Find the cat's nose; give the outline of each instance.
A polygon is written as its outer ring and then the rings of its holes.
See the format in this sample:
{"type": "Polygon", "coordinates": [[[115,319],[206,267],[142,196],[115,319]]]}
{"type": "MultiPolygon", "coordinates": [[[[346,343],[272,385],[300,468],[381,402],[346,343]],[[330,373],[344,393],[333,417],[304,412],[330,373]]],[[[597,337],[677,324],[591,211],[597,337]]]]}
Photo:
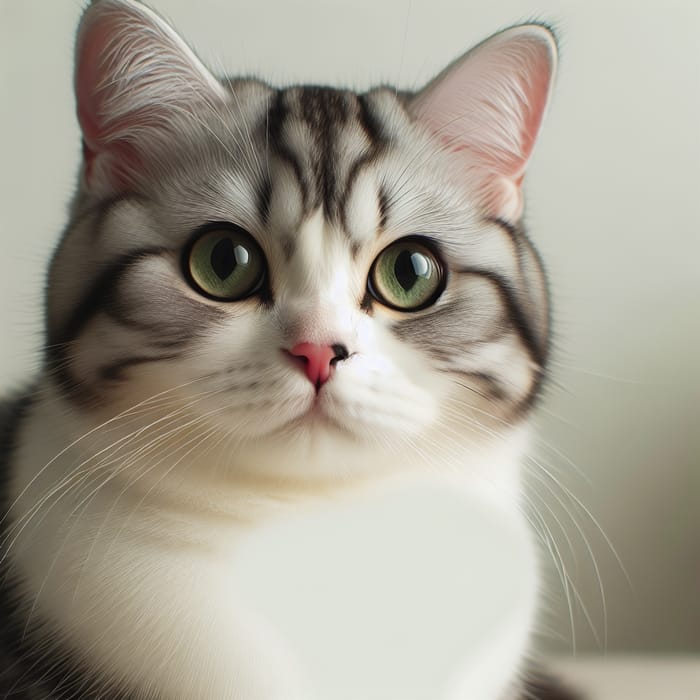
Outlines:
{"type": "Polygon", "coordinates": [[[331,376],[333,367],[339,362],[348,358],[350,354],[344,344],[322,345],[306,342],[296,344],[291,350],[285,352],[302,368],[309,380],[318,390],[331,376]]]}

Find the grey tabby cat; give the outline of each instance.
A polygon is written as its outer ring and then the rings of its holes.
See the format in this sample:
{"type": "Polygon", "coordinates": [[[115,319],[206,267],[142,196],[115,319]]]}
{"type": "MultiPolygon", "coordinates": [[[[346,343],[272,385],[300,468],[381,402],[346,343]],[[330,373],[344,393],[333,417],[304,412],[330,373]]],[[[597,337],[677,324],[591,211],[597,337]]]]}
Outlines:
{"type": "Polygon", "coordinates": [[[45,363],[31,390],[5,407],[0,455],[3,473],[0,696],[10,698],[125,698],[273,700],[402,699],[495,700],[556,695],[524,678],[538,595],[537,556],[520,502],[519,460],[527,447],[528,416],[543,380],[549,337],[547,290],[538,256],[522,230],[522,180],[548,101],[557,58],[551,31],[537,24],[514,27],[484,41],[415,95],[381,87],[362,94],[328,87],[275,88],[253,79],[215,79],[167,23],[134,0],[96,0],[84,12],[77,39],[75,84],[84,158],[68,224],[49,268],[45,363]]]}

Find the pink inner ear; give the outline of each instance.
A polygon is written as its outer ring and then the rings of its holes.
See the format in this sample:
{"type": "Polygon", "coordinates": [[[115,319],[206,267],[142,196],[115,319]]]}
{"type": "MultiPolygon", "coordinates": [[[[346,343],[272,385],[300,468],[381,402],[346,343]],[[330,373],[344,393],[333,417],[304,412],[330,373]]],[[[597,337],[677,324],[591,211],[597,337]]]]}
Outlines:
{"type": "MultiPolygon", "coordinates": [[[[105,151],[110,140],[110,132],[107,126],[107,112],[105,105],[104,81],[107,74],[105,55],[110,36],[114,30],[108,21],[92,25],[88,31],[81,35],[76,58],[75,90],[77,101],[77,114],[83,135],[84,153],[87,180],[91,179],[96,157],[105,151]]],[[[110,150],[114,149],[115,162],[112,171],[115,186],[121,187],[126,184],[124,170],[138,165],[135,153],[129,154],[126,142],[121,147],[115,142],[110,150]],[[117,166],[123,160],[125,168],[117,166]]]]}
{"type": "Polygon", "coordinates": [[[86,180],[92,180],[98,156],[103,162],[103,170],[108,171],[111,185],[122,190],[130,181],[129,174],[138,170],[142,164],[136,149],[126,136],[140,123],[142,117],[138,109],[131,111],[126,110],[119,116],[109,113],[120,105],[109,105],[108,101],[113,91],[115,81],[127,79],[123,69],[128,69],[128,59],[125,66],[118,66],[118,47],[114,43],[119,33],[124,31],[124,23],[132,19],[128,13],[113,9],[81,28],[76,54],[75,88],[77,103],[77,113],[83,136],[86,180]]]}
{"type": "Polygon", "coordinates": [[[193,105],[222,103],[226,98],[226,92],[171,27],[144,5],[117,0],[102,0],[89,6],[84,15],[79,32],[76,50],[75,89],[77,101],[77,113],[83,135],[87,183],[105,189],[122,188],[140,177],[153,149],[166,148],[178,117],[191,112],[193,105]]]}
{"type": "Polygon", "coordinates": [[[551,56],[545,47],[530,47],[527,63],[527,68],[520,77],[520,91],[524,97],[521,101],[521,106],[523,119],[520,132],[521,158],[514,161],[513,178],[519,174],[521,179],[533,150],[547,106],[554,68],[551,62],[551,56]]]}
{"type": "Polygon", "coordinates": [[[451,152],[456,154],[469,185],[477,191],[482,203],[492,215],[512,220],[519,218],[522,208],[522,195],[520,189],[528,161],[531,155],[546,107],[555,65],[555,46],[550,33],[540,26],[515,27],[491,38],[451,66],[415,98],[413,109],[419,121],[425,123],[451,152]]]}
{"type": "Polygon", "coordinates": [[[107,40],[107,32],[106,27],[95,27],[81,42],[77,52],[77,57],[75,83],[78,116],[85,141],[89,150],[95,152],[98,148],[102,129],[98,119],[102,109],[97,93],[97,87],[101,83],[100,72],[103,51],[107,40]]]}

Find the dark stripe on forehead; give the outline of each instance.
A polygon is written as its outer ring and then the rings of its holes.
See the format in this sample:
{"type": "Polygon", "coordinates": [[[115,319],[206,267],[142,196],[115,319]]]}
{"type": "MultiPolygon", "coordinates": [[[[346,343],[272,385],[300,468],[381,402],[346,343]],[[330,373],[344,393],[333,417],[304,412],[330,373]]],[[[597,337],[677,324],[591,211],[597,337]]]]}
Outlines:
{"type": "Polygon", "coordinates": [[[359,113],[359,122],[372,146],[377,149],[384,146],[386,142],[381,120],[376,115],[369,100],[367,95],[358,95],[359,113]]]}
{"type": "Polygon", "coordinates": [[[380,189],[378,197],[379,217],[379,228],[376,235],[381,235],[385,229],[388,221],[390,204],[389,203],[389,199],[386,190],[383,186],[380,189]]]}
{"type": "Polygon", "coordinates": [[[316,152],[312,153],[314,173],[317,189],[316,205],[322,204],[327,217],[332,220],[337,214],[336,193],[338,189],[339,171],[337,141],[339,133],[346,125],[350,116],[350,94],[333,88],[312,86],[298,89],[300,115],[312,132],[317,146],[316,152]]]}
{"type": "MultiPolygon", "coordinates": [[[[356,181],[363,169],[374,163],[384,150],[386,142],[382,134],[380,126],[365,95],[361,95],[356,97],[358,109],[357,119],[369,144],[367,150],[354,161],[349,170],[343,191],[339,198],[338,207],[340,218],[344,229],[348,231],[347,212],[347,203],[356,181]]],[[[378,205],[380,212],[380,231],[386,223],[386,198],[382,199],[382,191],[378,195],[378,205]]]]}
{"type": "MultiPolygon", "coordinates": [[[[300,187],[302,195],[302,209],[305,215],[321,207],[327,219],[339,223],[347,232],[346,205],[355,182],[364,167],[374,162],[386,147],[388,140],[371,94],[359,95],[353,92],[334,88],[313,86],[299,86],[278,91],[271,102],[260,136],[272,153],[289,165],[300,187]]],[[[259,186],[258,207],[261,213],[266,216],[274,183],[272,179],[266,191],[259,186]]]]}
{"type": "Polygon", "coordinates": [[[351,107],[348,97],[350,93],[336,88],[321,86],[304,86],[296,89],[299,99],[300,112],[302,117],[310,126],[316,130],[320,138],[327,140],[332,139],[338,125],[344,125],[348,120],[351,114],[351,107]]]}
{"type": "Polygon", "coordinates": [[[285,142],[283,131],[284,125],[290,113],[286,103],[286,91],[278,90],[275,96],[271,101],[264,126],[266,130],[265,139],[267,146],[275,155],[288,164],[292,169],[301,189],[303,210],[308,212],[310,205],[310,184],[305,177],[302,166],[297,157],[285,142]]]}
{"type": "Polygon", "coordinates": [[[268,176],[259,181],[256,191],[256,202],[260,220],[262,223],[267,224],[270,210],[272,191],[272,185],[268,176]]]}

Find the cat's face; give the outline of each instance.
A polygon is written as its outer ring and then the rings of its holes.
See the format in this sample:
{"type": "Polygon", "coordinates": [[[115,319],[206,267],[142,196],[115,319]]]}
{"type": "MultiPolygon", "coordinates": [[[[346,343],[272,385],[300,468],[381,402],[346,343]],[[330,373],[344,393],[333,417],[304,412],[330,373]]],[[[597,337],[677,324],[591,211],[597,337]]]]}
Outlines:
{"type": "Polygon", "coordinates": [[[383,88],[363,95],[327,88],[295,88],[279,91],[255,81],[216,82],[165,23],[136,3],[101,0],[88,9],[79,34],[76,84],[86,160],[71,222],[52,266],[49,290],[49,360],[77,405],[107,416],[138,406],[161,412],[164,425],[183,416],[239,444],[262,440],[281,444],[330,440],[394,448],[411,445],[420,450],[422,435],[446,442],[483,442],[523,418],[540,382],[547,346],[547,300],[539,259],[517,224],[521,213],[520,181],[540,123],[553,70],[551,35],[540,27],[518,28],[490,40],[414,97],[383,88]]]}

